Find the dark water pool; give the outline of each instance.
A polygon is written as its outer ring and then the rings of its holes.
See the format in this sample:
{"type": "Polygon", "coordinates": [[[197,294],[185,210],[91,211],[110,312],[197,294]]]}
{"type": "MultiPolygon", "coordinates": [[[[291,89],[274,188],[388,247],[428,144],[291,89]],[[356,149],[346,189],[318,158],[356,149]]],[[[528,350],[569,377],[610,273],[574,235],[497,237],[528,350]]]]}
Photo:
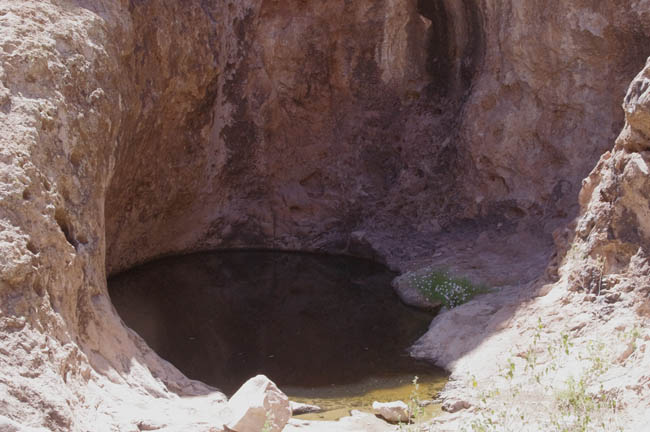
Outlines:
{"type": "Polygon", "coordinates": [[[215,386],[230,396],[246,379],[259,373],[265,374],[280,386],[292,399],[319,404],[332,411],[367,407],[374,399],[392,400],[408,396],[414,375],[419,377],[421,398],[432,398],[447,378],[443,371],[409,357],[405,351],[427,328],[433,316],[404,306],[389,285],[395,274],[375,262],[345,257],[273,252],[238,251],[204,253],[161,259],[118,275],[109,280],[109,291],[114,305],[125,323],[139,333],[158,354],[172,363],[188,376],[215,386]]]}

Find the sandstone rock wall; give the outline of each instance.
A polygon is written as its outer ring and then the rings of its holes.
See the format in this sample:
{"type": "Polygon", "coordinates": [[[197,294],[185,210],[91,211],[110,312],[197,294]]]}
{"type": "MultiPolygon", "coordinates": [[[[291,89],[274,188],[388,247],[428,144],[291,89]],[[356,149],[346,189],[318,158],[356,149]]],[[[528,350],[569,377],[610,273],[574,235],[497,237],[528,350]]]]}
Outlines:
{"type": "MultiPolygon", "coordinates": [[[[524,397],[506,406],[516,406],[523,422],[511,426],[523,430],[545,430],[550,417],[570,425],[577,417],[567,419],[557,403],[570,380],[582,377],[587,398],[614,398],[617,410],[609,411],[598,408],[589,412],[590,430],[597,430],[601,421],[603,430],[643,430],[649,428],[650,387],[647,372],[650,362],[648,324],[650,320],[650,263],[648,253],[650,242],[648,127],[650,123],[650,60],[630,85],[623,103],[626,122],[612,149],[603,154],[596,166],[583,182],[579,197],[580,214],[574,221],[554,233],[558,253],[547,270],[548,278],[542,277],[530,284],[503,288],[436,317],[427,333],[413,346],[412,354],[434,361],[452,371],[452,382],[444,391],[449,403],[460,401],[499,412],[498,404],[504,400],[490,395],[487,403],[479,401],[486,387],[494,394],[506,394],[514,388],[525,388],[524,397]],[[566,356],[560,361],[552,360],[559,340],[566,340],[566,356]],[[548,368],[535,378],[547,391],[536,389],[531,371],[540,366],[548,368]],[[591,361],[599,362],[598,372],[588,368],[591,361]],[[510,366],[511,374],[499,375],[510,366]],[[544,406],[555,406],[551,413],[544,406]],[[549,374],[549,365],[556,370],[549,374]]],[[[469,417],[461,415],[460,419],[449,419],[449,431],[459,427],[469,417]]],[[[482,415],[477,409],[472,415],[482,415]]]]}
{"type": "Polygon", "coordinates": [[[389,0],[377,2],[245,2],[228,9],[205,1],[192,18],[187,5],[174,12],[179,21],[167,21],[156,2],[132,6],[139,49],[128,58],[126,69],[136,78],[131,95],[140,94],[140,101],[129,102],[131,125],[123,129],[114,178],[107,197],[108,269],[112,272],[163,253],[219,247],[263,247],[347,252],[405,258],[410,254],[393,239],[408,238],[430,244],[440,229],[450,227],[460,219],[491,218],[531,222],[547,235],[577,213],[576,198],[580,183],[623,126],[619,103],[630,77],[642,66],[648,34],[643,7],[627,8],[595,2],[540,4],[491,2],[389,0]],[[191,44],[178,23],[186,19],[202,30],[191,44]]]}
{"type": "Polygon", "coordinates": [[[111,93],[118,75],[117,52],[105,52],[108,42],[107,29],[95,12],[76,7],[62,8],[30,2],[4,2],[2,8],[2,44],[0,73],[2,82],[1,144],[2,158],[2,215],[1,248],[2,344],[0,386],[2,414],[23,422],[58,430],[71,429],[78,410],[83,410],[78,391],[94,373],[80,345],[82,339],[100,319],[89,306],[93,298],[110,307],[105,296],[103,244],[103,189],[108,172],[106,161],[111,152],[111,143],[113,112],[105,95],[111,93]],[[97,73],[100,69],[111,79],[103,80],[97,73]]]}
{"type": "MultiPolygon", "coordinates": [[[[123,67],[125,54],[135,49],[132,24],[126,2],[4,2],[0,11],[1,30],[0,67],[0,134],[2,161],[0,196],[0,334],[0,425],[8,418],[27,426],[37,426],[56,431],[107,430],[138,430],[138,424],[165,423],[172,411],[164,403],[183,409],[177,394],[207,395],[213,391],[200,383],[193,383],[152,352],[139,337],[125,328],[115,313],[106,291],[104,206],[106,191],[114,168],[120,137],[127,125],[126,97],[133,88],[123,67]]],[[[205,414],[174,420],[199,424],[214,413],[204,409],[205,414]]],[[[223,396],[216,393],[197,403],[217,406],[223,396]]]]}
{"type": "Polygon", "coordinates": [[[581,181],[589,172],[600,155],[609,148],[623,126],[620,103],[630,79],[642,66],[648,53],[646,47],[650,31],[647,22],[648,9],[643,5],[619,4],[589,1],[567,2],[488,2],[484,3],[486,46],[485,60],[469,101],[461,130],[464,151],[471,167],[463,183],[469,186],[468,194],[477,206],[468,208],[480,214],[496,211],[516,216],[530,216],[550,225],[577,212],[576,198],[581,186],[581,181]]]}
{"type": "MultiPolygon", "coordinates": [[[[108,269],[119,269],[161,253],[201,248],[249,246],[346,251],[350,233],[369,224],[373,226],[403,214],[401,224],[435,214],[434,205],[443,207],[450,198],[443,193],[430,193],[435,188],[450,189],[445,179],[453,168],[455,151],[448,136],[461,104],[453,98],[441,99],[442,88],[453,87],[454,78],[441,76],[438,83],[427,69],[432,38],[431,22],[419,15],[415,2],[288,2],[260,1],[231,10],[214,6],[214,27],[203,32],[218,41],[208,54],[186,50],[188,58],[178,62],[192,72],[177,82],[203,80],[205,99],[191,108],[160,99],[157,110],[147,115],[150,122],[139,137],[129,137],[118,155],[117,170],[107,198],[108,269]],[[166,110],[186,117],[180,120],[169,116],[166,110]]],[[[159,74],[159,60],[173,58],[177,48],[162,52],[153,41],[143,40],[142,56],[150,65],[150,74],[159,74]]],[[[153,91],[178,97],[178,91],[161,79],[149,86],[137,85],[146,96],[153,91]]],[[[182,39],[169,30],[171,41],[182,39]]],[[[135,26],[148,35],[145,24],[135,26]]],[[[142,16],[149,17],[153,13],[143,9],[142,16]]]]}
{"type": "Polygon", "coordinates": [[[625,127],[617,139],[614,148],[603,155],[594,169],[584,181],[580,196],[581,214],[574,224],[557,236],[564,265],[560,268],[559,276],[569,281],[575,291],[586,294],[586,300],[593,300],[589,294],[596,295],[604,291],[613,300],[618,300],[630,293],[637,294],[641,303],[634,305],[641,317],[649,318],[648,281],[649,274],[648,252],[650,248],[650,193],[648,159],[648,126],[650,122],[648,89],[650,85],[650,62],[632,82],[625,97],[623,105],[626,119],[625,127]]]}

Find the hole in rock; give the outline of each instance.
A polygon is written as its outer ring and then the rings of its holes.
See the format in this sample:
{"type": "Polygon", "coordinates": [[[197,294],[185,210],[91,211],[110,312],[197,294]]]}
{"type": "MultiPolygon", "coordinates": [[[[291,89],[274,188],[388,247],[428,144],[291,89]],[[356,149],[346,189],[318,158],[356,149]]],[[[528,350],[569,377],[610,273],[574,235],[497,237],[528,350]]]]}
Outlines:
{"type": "Polygon", "coordinates": [[[33,242],[29,241],[28,241],[26,245],[27,250],[32,253],[32,254],[37,255],[39,252],[38,248],[35,246],[33,242]]]}
{"type": "Polygon", "coordinates": [[[139,333],[158,354],[172,363],[188,376],[214,386],[231,395],[247,379],[259,373],[267,375],[293,400],[319,405],[328,412],[310,415],[317,419],[332,419],[347,415],[350,409],[369,409],[373,401],[409,400],[414,376],[419,377],[421,399],[434,399],[446,380],[445,372],[408,356],[407,348],[426,331],[432,318],[431,314],[412,309],[403,305],[389,285],[395,274],[375,262],[347,257],[261,251],[231,251],[202,253],[161,259],[114,276],[109,281],[109,291],[114,304],[125,323],[139,333]]]}
{"type": "Polygon", "coordinates": [[[76,249],[78,246],[78,242],[75,238],[72,233],[72,226],[69,218],[65,211],[59,208],[55,212],[55,221],[59,226],[67,241],[76,249]]]}

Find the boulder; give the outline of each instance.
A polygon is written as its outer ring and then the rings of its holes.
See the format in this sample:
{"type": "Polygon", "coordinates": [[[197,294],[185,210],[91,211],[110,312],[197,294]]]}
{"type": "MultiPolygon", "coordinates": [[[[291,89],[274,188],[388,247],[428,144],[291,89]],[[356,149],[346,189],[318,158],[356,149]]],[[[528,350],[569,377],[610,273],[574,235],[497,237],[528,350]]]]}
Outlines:
{"type": "Polygon", "coordinates": [[[321,407],[314,405],[290,401],[291,410],[293,415],[297,415],[313,413],[318,413],[323,411],[321,407]]]}
{"type": "Polygon", "coordinates": [[[372,406],[375,414],[392,423],[407,422],[410,420],[410,413],[407,404],[402,401],[397,401],[382,403],[375,401],[372,406]]]}
{"type": "Polygon", "coordinates": [[[450,413],[454,413],[462,410],[470,408],[471,404],[466,400],[454,399],[448,399],[443,402],[442,409],[443,410],[450,413]]]}
{"type": "Polygon", "coordinates": [[[236,432],[280,432],[286,425],[292,414],[288,397],[269,379],[262,374],[248,380],[232,397],[228,402],[229,420],[225,426],[229,430],[236,432]]]}

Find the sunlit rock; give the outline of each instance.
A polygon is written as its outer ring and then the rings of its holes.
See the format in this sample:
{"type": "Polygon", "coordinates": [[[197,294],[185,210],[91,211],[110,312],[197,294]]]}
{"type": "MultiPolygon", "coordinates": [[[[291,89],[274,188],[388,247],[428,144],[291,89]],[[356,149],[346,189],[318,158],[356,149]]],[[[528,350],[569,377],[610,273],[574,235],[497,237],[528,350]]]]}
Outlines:
{"type": "Polygon", "coordinates": [[[397,401],[382,403],[375,401],[372,406],[375,413],[387,421],[393,423],[404,422],[408,422],[410,418],[410,412],[407,404],[402,401],[397,401]]]}
{"type": "Polygon", "coordinates": [[[237,432],[280,432],[284,427],[292,415],[289,400],[285,394],[281,392],[273,382],[263,375],[259,375],[245,382],[228,402],[228,414],[231,418],[226,425],[228,429],[237,432]]]}

